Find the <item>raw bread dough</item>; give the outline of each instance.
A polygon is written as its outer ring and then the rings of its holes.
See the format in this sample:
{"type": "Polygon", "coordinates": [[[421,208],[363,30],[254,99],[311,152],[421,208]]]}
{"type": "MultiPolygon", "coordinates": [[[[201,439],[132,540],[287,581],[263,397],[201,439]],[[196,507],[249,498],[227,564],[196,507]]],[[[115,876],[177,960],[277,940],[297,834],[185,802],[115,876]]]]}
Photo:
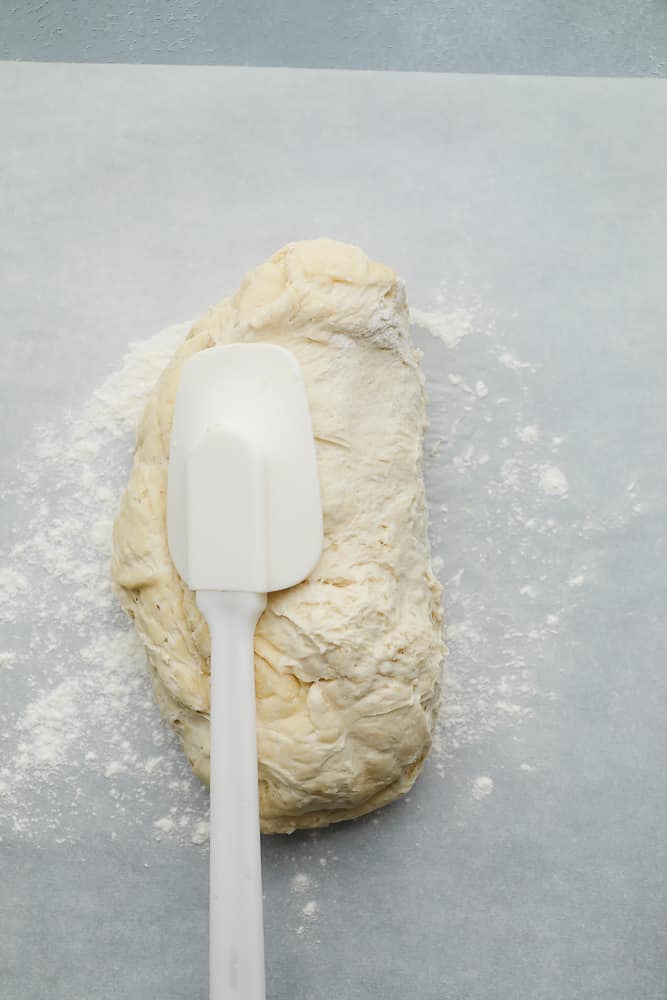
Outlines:
{"type": "Polygon", "coordinates": [[[195,772],[206,782],[209,775],[209,634],[193,596],[171,565],[166,536],[165,507],[170,425],[181,365],[195,352],[228,342],[272,342],[289,348],[299,359],[308,393],[317,448],[325,529],[324,554],[310,577],[299,586],[271,595],[255,634],[255,664],[261,818],[263,832],[287,832],[356,817],[392,801],[411,787],[429,750],[438,704],[443,652],[441,590],[431,568],[422,467],[422,441],[425,422],[423,379],[411,341],[403,287],[389,268],[371,261],[357,248],[325,239],[289,245],[246,277],[236,295],[210,310],[191,330],[153,392],[139,426],[134,464],[114,529],[113,579],[120,598],[146,647],[158,704],[178,733],[195,772]]]}

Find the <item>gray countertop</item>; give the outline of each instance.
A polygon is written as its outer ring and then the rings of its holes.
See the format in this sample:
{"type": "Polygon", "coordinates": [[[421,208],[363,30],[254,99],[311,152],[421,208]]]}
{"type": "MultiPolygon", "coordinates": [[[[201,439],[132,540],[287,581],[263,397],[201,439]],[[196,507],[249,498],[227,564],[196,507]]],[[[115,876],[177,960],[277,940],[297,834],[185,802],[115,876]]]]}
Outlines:
{"type": "MultiPolygon", "coordinates": [[[[431,403],[426,468],[434,547],[442,565],[451,650],[440,747],[407,800],[360,821],[312,834],[263,839],[269,1000],[384,998],[388,1000],[662,1000],[667,985],[665,725],[666,479],[663,457],[667,417],[665,258],[667,84],[657,81],[612,81],[194,68],[0,65],[0,122],[7,155],[0,166],[2,339],[3,484],[21,474],[39,424],[61,429],[64,408],[76,409],[122,358],[129,342],[197,314],[236,286],[243,272],[288,240],[323,234],[357,243],[402,273],[415,313],[431,403]],[[297,872],[306,875],[306,896],[292,880],[297,872]],[[445,343],[433,336],[444,316],[445,343]]],[[[14,670],[0,670],[4,778],[14,797],[0,800],[0,972],[3,1000],[123,1000],[206,998],[207,862],[205,847],[155,832],[163,794],[197,817],[205,801],[172,745],[170,790],[128,782],[125,814],[118,808],[113,781],[76,760],[42,784],[16,783],[26,706],[50,684],[59,649],[36,643],[31,605],[26,594],[3,627],[3,649],[15,655],[14,670]],[[77,806],[51,824],[57,803],[68,801],[75,781],[77,806]]],[[[58,684],[84,671],[73,630],[60,620],[54,580],[39,630],[59,629],[68,658],[58,666],[58,684]]],[[[23,483],[4,488],[3,551],[32,532],[23,483]]],[[[136,741],[160,730],[141,676],[136,741]]],[[[58,483],[35,471],[30,502],[55,501],[58,483]]],[[[103,755],[105,726],[85,737],[103,755]]],[[[119,617],[100,620],[100,628],[126,629],[119,617]]]]}
{"type": "Polygon", "coordinates": [[[658,0],[589,0],[585,4],[564,0],[460,0],[294,0],[281,4],[268,4],[262,0],[144,0],[140,3],[76,2],[72,0],[28,0],[20,4],[5,3],[0,10],[0,58],[24,60],[319,67],[324,68],[609,76],[663,76],[667,74],[667,6],[658,0]]]}

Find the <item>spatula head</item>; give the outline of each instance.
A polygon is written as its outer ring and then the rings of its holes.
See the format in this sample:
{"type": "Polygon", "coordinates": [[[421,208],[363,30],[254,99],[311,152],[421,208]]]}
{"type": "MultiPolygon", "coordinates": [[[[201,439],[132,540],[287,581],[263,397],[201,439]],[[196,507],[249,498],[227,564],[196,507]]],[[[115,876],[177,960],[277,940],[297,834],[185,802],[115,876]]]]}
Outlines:
{"type": "Polygon", "coordinates": [[[287,349],[265,344],[235,344],[203,350],[184,363],[177,394],[171,436],[168,478],[167,521],[169,547],[175,567],[191,589],[244,591],[264,593],[292,586],[304,579],[316,564],[322,548],[322,517],[315,447],[305,388],[297,360],[287,349]]]}

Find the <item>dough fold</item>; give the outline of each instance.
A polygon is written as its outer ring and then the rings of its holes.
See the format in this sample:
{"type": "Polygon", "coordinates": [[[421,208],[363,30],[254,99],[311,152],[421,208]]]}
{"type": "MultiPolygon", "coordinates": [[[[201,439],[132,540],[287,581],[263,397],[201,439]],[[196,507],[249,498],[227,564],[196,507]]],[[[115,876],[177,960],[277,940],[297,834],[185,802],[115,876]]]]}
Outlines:
{"type": "Polygon", "coordinates": [[[326,239],[290,244],[245,277],[237,294],[216,306],[194,324],[150,396],[138,430],[134,463],[114,528],[112,572],[115,589],[146,648],[158,705],[178,734],[196,774],[205,782],[209,776],[209,634],[193,596],[171,564],[166,537],[166,490],[170,427],[181,366],[190,355],[213,346],[234,342],[271,342],[291,349],[300,363],[308,394],[317,449],[325,530],[323,555],[310,577],[298,586],[271,595],[256,631],[255,645],[260,809],[264,833],[288,832],[357,817],[393,800],[412,787],[429,750],[438,706],[443,653],[441,589],[431,569],[422,467],[422,440],[426,423],[423,379],[411,341],[404,289],[391,269],[370,261],[360,249],[326,239]]]}

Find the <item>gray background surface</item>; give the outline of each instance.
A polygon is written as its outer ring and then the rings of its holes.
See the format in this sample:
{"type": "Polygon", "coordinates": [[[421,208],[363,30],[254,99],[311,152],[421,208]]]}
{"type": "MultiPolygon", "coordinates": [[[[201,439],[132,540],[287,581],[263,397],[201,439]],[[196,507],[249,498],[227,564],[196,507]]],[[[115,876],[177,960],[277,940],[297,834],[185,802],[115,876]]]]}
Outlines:
{"type": "MultiPolygon", "coordinates": [[[[323,233],[359,243],[405,276],[412,301],[430,307],[441,285],[484,299],[495,315],[495,343],[535,365],[526,388],[488,352],[489,339],[469,336],[452,358],[440,343],[422,336],[434,434],[447,435],[457,397],[448,372],[486,380],[493,398],[524,391],[525,417],[565,437],[559,464],[568,472],[570,499],[553,505],[555,534],[537,553],[537,572],[562,582],[584,562],[592,573],[549,648],[528,662],[543,692],[520,727],[501,727],[451,754],[442,777],[431,762],[406,804],[320,834],[264,840],[268,979],[270,1000],[565,1000],[664,1000],[667,981],[665,733],[665,599],[667,379],[664,282],[667,89],[661,81],[609,81],[216,69],[3,65],[0,69],[0,121],[9,155],[2,162],[3,427],[3,473],[10,474],[35,425],[83,399],[115,364],[130,340],[197,313],[235,287],[243,272],[287,240],[323,233]],[[318,920],[304,937],[289,880],[297,870],[317,871],[318,920]],[[616,516],[630,479],[640,482],[642,513],[636,517],[616,516]],[[496,788],[482,803],[470,793],[477,775],[492,775],[496,788]],[[588,517],[599,530],[578,531],[588,517]]],[[[108,786],[89,782],[74,842],[61,845],[47,833],[37,845],[3,829],[0,964],[2,1000],[141,1000],[202,1000],[206,997],[207,861],[201,849],[156,842],[151,828],[111,840],[104,821],[108,786]]],[[[452,463],[465,440],[450,441],[427,468],[431,514],[449,504],[449,521],[433,534],[447,573],[463,568],[477,605],[507,606],[506,627],[530,628],[549,608],[519,597],[521,536],[494,520],[484,477],[499,476],[505,429],[479,423],[474,433],[491,435],[488,470],[462,477],[452,463]]],[[[30,683],[48,684],[49,661],[33,663],[30,683]]],[[[492,674],[504,623],[479,670],[492,674]]],[[[30,606],[13,628],[15,641],[30,628],[30,606]]],[[[2,679],[4,711],[12,711],[10,677],[2,679]]],[[[449,621],[459,614],[451,587],[447,588],[449,621]]],[[[20,528],[21,510],[12,510],[3,523],[20,528]]],[[[462,667],[465,653],[454,644],[452,655],[462,667]]],[[[13,676],[18,708],[23,679],[13,676]]]]}
{"type": "Polygon", "coordinates": [[[287,3],[268,3],[263,0],[137,0],[127,3],[75,0],[4,0],[0,6],[0,59],[289,66],[502,73],[619,76],[665,75],[667,71],[667,5],[664,0],[475,0],[293,0],[287,3]]]}

